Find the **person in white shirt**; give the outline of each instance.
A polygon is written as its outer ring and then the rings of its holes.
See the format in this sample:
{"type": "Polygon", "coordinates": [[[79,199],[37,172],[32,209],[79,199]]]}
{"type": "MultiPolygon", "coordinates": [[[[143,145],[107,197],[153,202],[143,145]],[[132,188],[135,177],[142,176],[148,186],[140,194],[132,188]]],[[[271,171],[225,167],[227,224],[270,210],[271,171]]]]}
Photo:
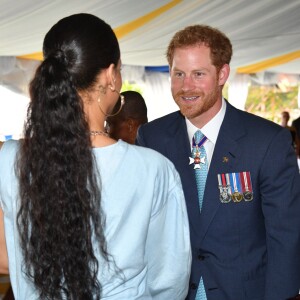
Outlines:
{"type": "Polygon", "coordinates": [[[229,102],[222,97],[222,90],[229,76],[232,45],[227,36],[219,30],[206,25],[191,25],[174,34],[167,49],[167,57],[170,69],[172,95],[180,110],[143,125],[139,128],[136,144],[157,150],[171,160],[180,174],[184,190],[189,218],[192,253],[192,269],[187,299],[192,300],[281,300],[291,298],[298,294],[300,282],[300,217],[300,178],[290,133],[284,128],[274,123],[234,108],[229,102]]]}

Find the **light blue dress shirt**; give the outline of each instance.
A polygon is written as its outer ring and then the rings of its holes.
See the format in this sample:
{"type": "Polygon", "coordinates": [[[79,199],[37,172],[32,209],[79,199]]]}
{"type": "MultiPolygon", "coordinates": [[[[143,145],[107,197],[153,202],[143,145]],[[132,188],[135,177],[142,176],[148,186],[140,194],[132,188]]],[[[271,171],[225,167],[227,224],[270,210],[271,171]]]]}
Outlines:
{"type": "MultiPolygon", "coordinates": [[[[103,289],[102,299],[121,300],[131,299],[182,300],[187,295],[191,260],[189,231],[187,213],[179,175],[171,162],[155,151],[141,147],[128,144],[120,140],[116,143],[105,147],[93,149],[102,182],[102,205],[106,218],[105,234],[108,246],[108,251],[114,258],[117,268],[104,262],[95,245],[95,251],[100,263],[98,277],[103,289]]],[[[18,196],[18,185],[14,170],[15,157],[18,147],[18,141],[8,141],[3,146],[0,153],[0,200],[4,215],[5,233],[9,259],[9,268],[11,281],[16,300],[34,300],[38,299],[34,286],[22,272],[22,258],[16,226],[16,220],[18,196]]]]}

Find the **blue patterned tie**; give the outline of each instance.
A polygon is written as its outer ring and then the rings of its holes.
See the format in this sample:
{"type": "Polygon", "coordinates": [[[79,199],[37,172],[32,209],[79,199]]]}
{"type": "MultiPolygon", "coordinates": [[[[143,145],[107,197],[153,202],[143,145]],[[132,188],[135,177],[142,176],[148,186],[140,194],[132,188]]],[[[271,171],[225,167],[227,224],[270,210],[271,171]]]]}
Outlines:
{"type": "Polygon", "coordinates": [[[206,152],[204,147],[202,143],[206,138],[199,129],[198,129],[194,135],[195,146],[193,144],[192,155],[194,159],[196,183],[198,192],[198,196],[200,212],[201,212],[204,192],[208,169],[208,166],[206,152]],[[198,161],[196,161],[197,157],[198,155],[198,161]],[[197,148],[197,145],[201,145],[200,147],[198,146],[197,148]],[[196,163],[199,162],[198,164],[196,163]]]}
{"type": "MultiPolygon", "coordinates": [[[[192,155],[194,159],[196,183],[198,192],[198,196],[200,212],[202,208],[203,198],[205,186],[208,170],[208,165],[206,153],[204,146],[203,147],[203,142],[206,138],[199,129],[194,135],[194,140],[193,144],[192,155]]],[[[195,300],[207,300],[206,294],[202,276],[200,280],[195,300]]]]}

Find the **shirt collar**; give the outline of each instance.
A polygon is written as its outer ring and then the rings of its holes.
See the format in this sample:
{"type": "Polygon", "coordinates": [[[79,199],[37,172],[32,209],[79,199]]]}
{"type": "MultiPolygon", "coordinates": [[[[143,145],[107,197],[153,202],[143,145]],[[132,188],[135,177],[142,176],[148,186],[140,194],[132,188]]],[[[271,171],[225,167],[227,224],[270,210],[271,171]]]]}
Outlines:
{"type": "Polygon", "coordinates": [[[187,118],[185,118],[187,127],[188,137],[189,135],[189,140],[192,141],[193,136],[195,132],[199,129],[200,129],[203,134],[208,138],[208,140],[215,144],[218,136],[219,131],[225,115],[226,107],[226,103],[223,97],[222,98],[222,105],[220,111],[205,125],[201,128],[198,128],[191,123],[187,118]]]}

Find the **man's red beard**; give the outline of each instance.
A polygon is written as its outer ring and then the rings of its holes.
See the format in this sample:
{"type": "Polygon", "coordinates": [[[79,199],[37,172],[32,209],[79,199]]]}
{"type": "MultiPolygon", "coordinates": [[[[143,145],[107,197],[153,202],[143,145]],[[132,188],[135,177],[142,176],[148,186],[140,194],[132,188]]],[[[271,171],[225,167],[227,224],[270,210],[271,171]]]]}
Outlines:
{"type": "Polygon", "coordinates": [[[194,118],[199,116],[203,113],[209,110],[216,102],[219,96],[217,88],[210,93],[205,95],[203,92],[199,91],[193,91],[193,93],[187,92],[186,93],[181,91],[177,93],[174,97],[175,101],[179,107],[182,114],[189,119],[194,118]],[[182,99],[182,97],[190,98],[190,101],[189,99],[185,100],[182,99]],[[197,98],[192,98],[195,97],[197,98]]]}

